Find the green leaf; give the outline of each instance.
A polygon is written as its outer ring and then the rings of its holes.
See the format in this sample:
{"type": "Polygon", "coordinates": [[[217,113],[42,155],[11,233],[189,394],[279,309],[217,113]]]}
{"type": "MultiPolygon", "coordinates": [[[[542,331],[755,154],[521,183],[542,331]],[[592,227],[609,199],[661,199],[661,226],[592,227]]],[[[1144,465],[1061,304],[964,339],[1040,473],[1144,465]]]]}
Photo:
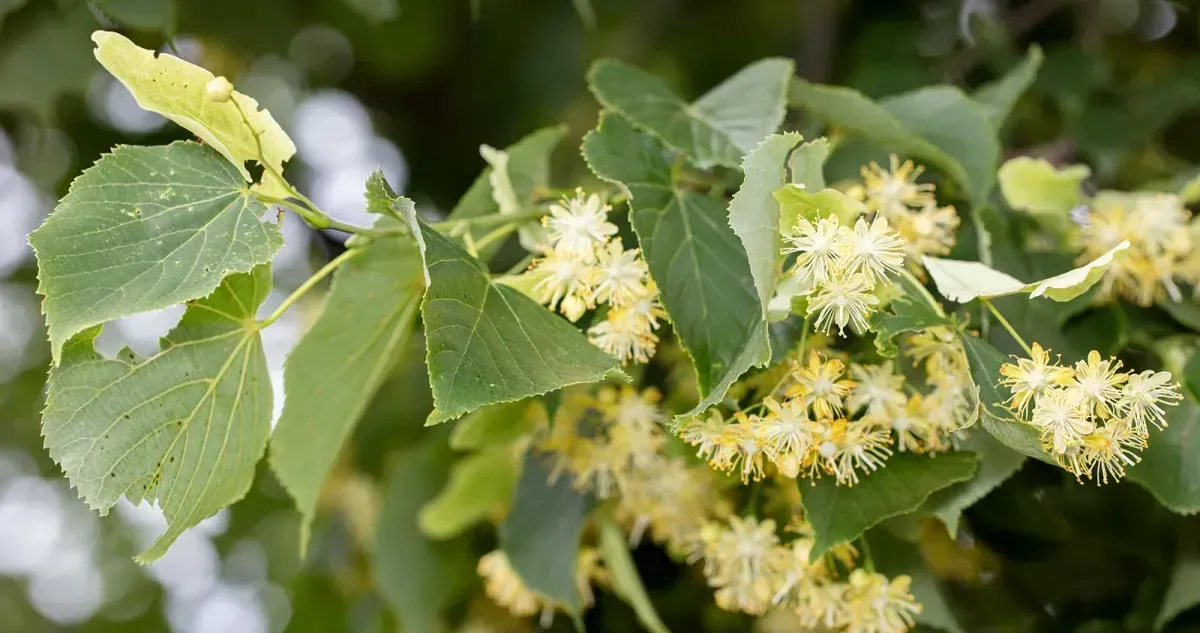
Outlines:
{"type": "Polygon", "coordinates": [[[867,213],[866,207],[860,202],[835,189],[824,189],[815,191],[811,189],[788,185],[774,191],[773,196],[780,207],[780,219],[777,231],[789,231],[802,218],[812,221],[825,217],[836,216],[842,224],[852,226],[856,219],[867,213]]]}
{"type": "Polygon", "coordinates": [[[1141,455],[1141,462],[1128,469],[1128,479],[1147,489],[1163,505],[1174,512],[1188,515],[1200,512],[1200,406],[1189,394],[1177,406],[1168,408],[1167,416],[1168,427],[1160,432],[1153,433],[1148,441],[1149,446],[1141,455]]]}
{"type": "Polygon", "coordinates": [[[616,360],[589,343],[576,328],[513,288],[493,283],[486,267],[452,240],[426,225],[410,205],[400,210],[416,238],[424,261],[427,288],[421,310],[427,338],[427,363],[435,406],[427,424],[442,423],[489,404],[520,400],[530,396],[543,394],[568,385],[601,381],[611,372],[619,372],[616,360]]]}
{"type": "Polygon", "coordinates": [[[594,504],[593,498],[573,490],[569,477],[558,477],[553,484],[549,483],[550,471],[544,463],[545,456],[531,452],[527,454],[512,507],[499,528],[498,534],[500,547],[506,554],[513,568],[529,588],[562,605],[576,615],[581,609],[581,597],[576,586],[577,559],[583,530],[587,516],[594,504]]]}
{"type": "MultiPolygon", "coordinates": [[[[516,213],[532,207],[536,196],[550,185],[550,160],[553,153],[566,134],[567,126],[559,125],[536,130],[503,150],[487,149],[501,156],[506,168],[502,173],[497,173],[491,165],[491,161],[449,214],[449,220],[462,220],[497,213],[516,213]],[[493,187],[493,181],[500,181],[507,191],[499,195],[493,187]],[[502,208],[498,201],[501,197],[510,201],[508,208],[502,208]]],[[[544,241],[538,231],[541,227],[521,227],[522,245],[528,248],[539,240],[544,241]]],[[[503,245],[498,242],[481,249],[481,258],[487,260],[503,245]]],[[[479,239],[492,229],[486,228],[475,228],[470,231],[473,238],[479,239]]]]}
{"type": "Polygon", "coordinates": [[[840,128],[852,136],[862,137],[887,149],[925,160],[942,170],[965,189],[973,201],[980,202],[990,190],[1000,149],[996,134],[983,109],[955,88],[936,86],[894,96],[878,104],[853,89],[815,84],[795,77],[789,92],[790,101],[840,128]]]}
{"type": "Polygon", "coordinates": [[[368,178],[365,191],[366,205],[366,210],[371,213],[393,217],[398,219],[402,217],[393,209],[393,204],[399,197],[387,181],[381,169],[375,169],[368,178]]]}
{"type": "Polygon", "coordinates": [[[166,53],[160,54],[138,47],[125,37],[113,32],[97,31],[91,37],[96,44],[95,55],[102,65],[127,87],[142,108],[161,114],[188,130],[228,159],[238,170],[246,182],[253,180],[244,165],[246,161],[259,161],[261,151],[265,170],[259,190],[263,194],[281,198],[290,195],[291,188],[282,179],[283,164],[296,152],[294,144],[269,113],[260,109],[257,101],[235,90],[228,101],[218,102],[206,97],[206,85],[215,78],[212,72],[166,53]]]}
{"type": "Polygon", "coordinates": [[[813,528],[815,541],[809,560],[814,561],[837,544],[851,542],[880,521],[917,509],[935,491],[968,479],[975,473],[977,457],[970,453],[951,453],[929,456],[900,453],[889,458],[883,467],[865,476],[854,486],[838,486],[832,477],[823,477],[810,487],[800,486],[805,516],[813,528]]]}
{"type": "Polygon", "coordinates": [[[1059,230],[1065,230],[1069,219],[1068,212],[1083,202],[1082,184],[1090,175],[1090,169],[1085,165],[1073,165],[1060,170],[1044,159],[1021,156],[1005,162],[999,169],[998,178],[1001,191],[1009,206],[1016,210],[1023,211],[1059,230]]]}
{"type": "Polygon", "coordinates": [[[793,73],[793,63],[787,59],[771,58],[752,63],[692,103],[687,103],[659,78],[637,68],[612,59],[600,59],[591,66],[587,78],[590,89],[604,107],[615,111],[641,129],[651,133],[667,145],[688,155],[699,168],[708,168],[718,165],[734,168],[741,166],[742,158],[779,127],[784,117],[788,82],[793,73]]]}
{"type": "Polygon", "coordinates": [[[916,602],[922,606],[921,612],[914,617],[919,625],[933,627],[949,633],[966,633],[953,614],[950,601],[935,576],[926,565],[917,546],[894,537],[881,530],[873,530],[867,537],[873,559],[877,570],[891,578],[900,575],[908,575],[912,581],[910,589],[916,602]]]}
{"type": "Polygon", "coordinates": [[[71,339],[65,347],[61,364],[51,370],[42,430],[47,450],[89,506],[104,514],[123,496],[136,504],[144,500],[158,503],[167,519],[167,530],[137,559],[145,564],[160,558],[181,533],[246,495],[269,436],[273,395],[254,313],[271,291],[270,267],[264,265],[247,274],[230,275],[210,296],[190,304],[180,323],[162,341],[162,351],[145,359],[126,349],[107,359],[94,352],[93,341],[102,328],[94,326],[71,339]]]}
{"type": "Polygon", "coordinates": [[[441,612],[473,581],[474,561],[465,541],[431,542],[416,528],[419,509],[434,496],[446,481],[449,466],[453,458],[445,439],[445,433],[434,431],[419,444],[396,456],[384,485],[381,507],[371,554],[371,567],[375,585],[383,599],[396,613],[404,630],[416,633],[431,633],[437,629],[441,612]]]}
{"type": "Polygon", "coordinates": [[[903,295],[893,300],[886,310],[880,310],[872,314],[869,320],[870,329],[875,333],[875,344],[877,352],[885,358],[894,358],[899,354],[894,339],[901,333],[918,331],[931,327],[947,327],[952,325],[949,319],[940,313],[924,300],[907,295],[903,295]]]}
{"type": "Polygon", "coordinates": [[[421,530],[430,537],[436,539],[447,539],[458,535],[492,515],[511,500],[518,480],[520,465],[520,456],[515,447],[508,445],[497,445],[468,456],[455,463],[448,481],[438,494],[421,509],[418,519],[421,530]]]}
{"type": "Polygon", "coordinates": [[[39,258],[39,293],[46,295],[41,308],[46,315],[53,355],[57,363],[63,343],[83,329],[122,317],[160,309],[210,294],[227,274],[244,272],[270,261],[283,243],[276,226],[259,221],[267,209],[246,191],[236,170],[207,147],[194,143],[180,142],[158,147],[119,146],[78,177],[51,216],[28,237],[39,258]]]}
{"type": "MultiPolygon", "coordinates": [[[[392,238],[375,241],[336,271],[319,318],[291,352],[284,367],[285,404],[270,441],[270,464],[281,484],[295,500],[307,526],[315,514],[320,491],[345,444],[401,352],[407,348],[413,332],[422,292],[421,260],[415,244],[407,238],[392,238]]],[[[380,225],[398,226],[398,221],[388,219],[380,225]]]]}
{"type": "Polygon", "coordinates": [[[454,425],[449,441],[451,448],[458,450],[476,450],[498,445],[511,444],[534,430],[534,419],[529,411],[534,402],[526,400],[493,405],[479,409],[466,416],[454,425]]]}
{"type": "Polygon", "coordinates": [[[956,87],[946,86],[931,86],[885,99],[879,104],[907,129],[937,147],[961,166],[964,186],[971,200],[977,205],[985,200],[993,187],[1001,149],[997,132],[988,117],[987,111],[956,87]]]}
{"type": "Polygon", "coordinates": [[[1187,301],[1175,302],[1168,299],[1162,299],[1156,304],[1171,316],[1174,320],[1196,332],[1200,332],[1200,304],[1187,301]]]}
{"type": "Polygon", "coordinates": [[[630,199],[632,222],[647,264],[682,345],[693,360],[702,399],[695,410],[700,411],[721,399],[731,384],[753,365],[765,365],[771,356],[764,318],[745,250],[729,225],[720,201],[694,191],[674,188],[660,142],[638,132],[624,118],[605,114],[597,128],[584,138],[583,153],[593,172],[602,179],[621,185],[630,199]]]}
{"type": "Polygon", "coordinates": [[[93,0],[93,5],[115,22],[123,26],[144,30],[167,31],[172,28],[176,20],[176,9],[174,0],[93,0]]]}
{"type": "Polygon", "coordinates": [[[1035,44],[1030,47],[1024,59],[1000,78],[982,86],[975,91],[972,97],[985,111],[993,126],[998,129],[1002,127],[1018,100],[1035,81],[1044,58],[1041,48],[1035,44]]]}
{"type": "MultiPolygon", "coordinates": [[[[86,7],[79,5],[76,9],[57,15],[51,13],[32,23],[4,33],[3,50],[0,54],[0,110],[22,110],[31,112],[48,125],[55,121],[57,106],[66,95],[80,95],[86,91],[95,69],[88,57],[90,46],[86,38],[95,27],[96,21],[86,7]]],[[[0,7],[0,14],[13,7],[0,7]]]]}
{"type": "Polygon", "coordinates": [[[648,595],[628,549],[626,541],[618,527],[608,519],[599,525],[600,539],[600,547],[610,579],[613,591],[630,605],[638,619],[645,629],[651,633],[670,633],[657,613],[648,595]]]}
{"type": "Polygon", "coordinates": [[[986,433],[974,432],[960,445],[960,449],[975,452],[978,457],[978,469],[971,479],[932,494],[924,505],[927,511],[943,523],[951,537],[956,536],[962,512],[982,499],[992,491],[1019,471],[1027,457],[1006,447],[986,433]]]}
{"type": "Polygon", "coordinates": [[[1126,240],[1109,251],[1084,265],[1052,277],[1026,284],[1006,274],[977,262],[942,259],[926,256],[922,260],[940,294],[953,301],[964,303],[979,298],[989,298],[1025,292],[1029,292],[1032,299],[1042,296],[1060,302],[1070,301],[1082,295],[1101,279],[1116,256],[1129,248],[1130,242],[1126,240]]]}
{"type": "Polygon", "coordinates": [[[981,410],[981,423],[985,430],[1003,444],[1021,454],[1053,463],[1042,449],[1039,434],[1035,428],[1015,419],[1004,403],[1009,399],[1002,391],[999,383],[1001,379],[1000,368],[1006,361],[1005,357],[991,345],[968,333],[962,333],[961,337],[971,376],[978,390],[981,410]]]}
{"type": "Polygon", "coordinates": [[[812,190],[820,190],[825,186],[821,170],[829,150],[828,142],[822,139],[805,144],[798,133],[791,132],[769,136],[746,156],[742,166],[745,179],[729,205],[729,224],[740,239],[748,255],[751,271],[764,311],[775,291],[776,281],[782,261],[780,225],[780,207],[773,198],[772,193],[790,182],[802,184],[812,190]]]}
{"type": "Polygon", "coordinates": [[[1154,631],[1161,631],[1173,620],[1178,616],[1200,604],[1200,559],[1192,558],[1185,558],[1177,562],[1175,566],[1155,622],[1154,631]]]}

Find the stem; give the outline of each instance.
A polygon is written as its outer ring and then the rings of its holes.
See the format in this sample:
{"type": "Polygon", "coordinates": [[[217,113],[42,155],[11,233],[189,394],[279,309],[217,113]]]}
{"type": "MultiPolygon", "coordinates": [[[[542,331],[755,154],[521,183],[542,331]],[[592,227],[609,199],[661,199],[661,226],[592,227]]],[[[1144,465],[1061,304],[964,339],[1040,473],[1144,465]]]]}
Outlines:
{"type": "MultiPolygon", "coordinates": [[[[798,351],[799,355],[803,356],[804,350],[809,332],[811,321],[809,316],[806,316],[803,323],[802,328],[801,336],[798,347],[798,351]]],[[[802,357],[800,361],[804,361],[802,357]]]]}
{"type": "Polygon", "coordinates": [[[547,215],[549,211],[542,209],[512,214],[495,214],[459,220],[450,220],[434,223],[430,226],[440,231],[445,231],[460,227],[487,228],[508,224],[519,224],[529,221],[537,220],[547,215]]]}
{"type": "Polygon", "coordinates": [[[508,237],[512,233],[517,230],[518,225],[510,223],[501,226],[484,235],[475,242],[475,249],[482,249],[494,242],[508,237]]]}
{"type": "Polygon", "coordinates": [[[273,313],[256,324],[259,329],[266,328],[278,320],[285,312],[318,283],[345,262],[363,252],[363,249],[352,249],[344,252],[329,262],[309,278],[287,297],[273,313]]]}
{"type": "Polygon", "coordinates": [[[901,268],[901,275],[915,288],[920,292],[930,306],[934,308],[938,315],[945,316],[942,306],[929,292],[921,282],[906,268],[901,268]]]}
{"type": "Polygon", "coordinates": [[[875,566],[868,542],[864,536],[859,538],[861,552],[863,556],[864,567],[868,573],[875,573],[875,566]]]}
{"type": "Polygon", "coordinates": [[[1033,356],[1030,346],[1025,341],[1016,331],[1002,314],[998,310],[990,300],[986,298],[981,298],[980,303],[988,308],[988,309],[1008,332],[1018,344],[1022,347],[1029,357],[1033,356]]]}
{"type": "Polygon", "coordinates": [[[528,268],[535,258],[537,256],[533,253],[528,253],[522,260],[518,262],[507,271],[503,275],[512,275],[519,274],[528,268]]]}

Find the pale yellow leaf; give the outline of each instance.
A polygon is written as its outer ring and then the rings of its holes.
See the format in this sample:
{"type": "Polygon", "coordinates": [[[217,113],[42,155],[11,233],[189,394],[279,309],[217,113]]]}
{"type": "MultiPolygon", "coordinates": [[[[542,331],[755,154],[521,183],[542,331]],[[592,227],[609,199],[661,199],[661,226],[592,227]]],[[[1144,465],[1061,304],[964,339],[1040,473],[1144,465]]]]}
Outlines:
{"type": "Polygon", "coordinates": [[[998,271],[978,262],[942,259],[927,256],[922,258],[922,262],[932,278],[939,293],[951,301],[965,303],[975,299],[999,296],[1020,292],[1027,284],[1002,272],[998,271]]]}
{"type": "Polygon", "coordinates": [[[1116,256],[1129,248],[1130,242],[1126,240],[1109,251],[1089,263],[1061,274],[1026,286],[1025,290],[1032,290],[1031,298],[1042,296],[1058,301],[1069,301],[1081,295],[1099,281],[1113,261],[1116,256]]]}

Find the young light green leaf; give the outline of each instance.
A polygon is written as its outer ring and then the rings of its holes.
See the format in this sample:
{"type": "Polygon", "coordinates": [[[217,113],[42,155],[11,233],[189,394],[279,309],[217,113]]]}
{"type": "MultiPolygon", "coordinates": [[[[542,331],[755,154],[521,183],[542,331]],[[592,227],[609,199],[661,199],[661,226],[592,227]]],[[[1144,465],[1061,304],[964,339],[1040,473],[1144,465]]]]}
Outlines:
{"type": "Polygon", "coordinates": [[[626,119],[609,114],[584,138],[583,153],[593,172],[601,178],[620,185],[630,197],[632,223],[649,268],[680,341],[693,360],[702,397],[698,410],[720,400],[731,383],[752,366],[768,363],[770,354],[764,315],[759,302],[746,252],[728,223],[722,203],[697,191],[676,189],[671,182],[670,167],[663,156],[663,145],[652,137],[638,133],[626,119]]]}
{"type": "Polygon", "coordinates": [[[1189,395],[1176,406],[1167,410],[1168,427],[1160,432],[1152,434],[1148,447],[1141,455],[1141,462],[1128,469],[1128,479],[1144,487],[1164,506],[1176,513],[1190,515],[1200,512],[1200,405],[1189,395]]]}
{"type": "Polygon", "coordinates": [[[660,79],[646,72],[613,59],[602,59],[592,65],[587,78],[590,89],[603,106],[615,111],[638,127],[656,136],[669,146],[685,153],[702,169],[717,165],[738,168],[744,156],[750,152],[768,135],[775,131],[783,120],[788,82],[793,73],[793,64],[790,60],[773,58],[758,61],[746,67],[692,103],[687,103],[660,79]]]}
{"type": "Polygon", "coordinates": [[[424,534],[435,539],[447,539],[458,535],[492,515],[512,499],[520,471],[520,454],[515,446],[508,445],[495,445],[459,460],[450,472],[449,479],[441,491],[422,508],[417,520],[424,534]]]}
{"type": "Polygon", "coordinates": [[[209,296],[190,304],[180,323],[164,338],[162,351],[145,359],[126,349],[112,359],[98,355],[92,345],[101,327],[91,328],[72,338],[65,347],[61,364],[52,369],[42,431],[47,449],[90,508],[106,513],[123,495],[135,504],[143,500],[158,503],[167,519],[167,530],[137,559],[147,564],[161,557],[181,533],[246,495],[270,433],[272,391],[255,317],[256,310],[270,293],[270,267],[263,265],[246,274],[231,275],[209,296]]]}
{"type": "MultiPolygon", "coordinates": [[[[389,238],[375,241],[336,271],[320,316],[289,355],[284,368],[285,404],[270,441],[270,464],[281,484],[295,500],[307,526],[315,514],[320,491],[341,450],[413,333],[423,288],[422,264],[415,244],[407,238],[389,238]]],[[[386,217],[380,226],[399,226],[399,222],[386,217]]]]}
{"type": "MultiPolygon", "coordinates": [[[[506,152],[484,145],[479,148],[481,156],[490,166],[489,180],[492,190],[492,194],[501,215],[511,215],[521,213],[530,201],[522,199],[531,197],[531,191],[524,196],[519,195],[514,185],[510,165],[510,157],[506,152]]],[[[540,252],[548,243],[546,228],[539,224],[532,224],[519,227],[519,237],[522,247],[531,252],[540,252]]]]}
{"type": "Polygon", "coordinates": [[[998,79],[982,86],[973,93],[972,97],[986,112],[993,126],[998,129],[1003,126],[1015,104],[1034,82],[1044,58],[1041,48],[1035,44],[1030,47],[1024,59],[998,79]]]}
{"type": "Polygon", "coordinates": [[[972,451],[978,455],[978,469],[972,478],[932,494],[922,507],[944,524],[951,537],[956,537],[962,512],[973,505],[1015,474],[1023,465],[1026,457],[1008,448],[992,438],[988,433],[973,433],[960,445],[960,449],[972,451]]]}
{"type": "MultiPolygon", "coordinates": [[[[516,200],[518,210],[527,210],[533,203],[535,196],[549,185],[550,156],[566,134],[567,127],[560,125],[539,129],[501,151],[506,157],[507,175],[506,182],[516,200]]],[[[462,220],[502,212],[492,185],[493,169],[488,165],[448,215],[450,220],[462,220]]],[[[487,260],[503,245],[498,242],[481,249],[481,258],[487,260]]],[[[476,228],[471,230],[472,238],[479,239],[492,229],[476,228]]],[[[540,237],[531,233],[532,237],[540,237]]]]}
{"type": "Polygon", "coordinates": [[[498,530],[499,544],[514,569],[528,588],[564,606],[573,613],[580,613],[581,599],[576,584],[577,559],[583,530],[589,513],[594,505],[593,498],[573,490],[569,477],[557,477],[551,485],[549,467],[544,462],[546,456],[530,451],[526,457],[512,507],[498,530]]]}
{"type": "Polygon", "coordinates": [[[596,382],[619,370],[617,360],[590,344],[576,328],[513,288],[493,283],[487,268],[450,239],[421,221],[410,204],[400,210],[417,240],[424,263],[426,287],[422,310],[427,342],[427,363],[435,406],[427,424],[443,423],[486,405],[540,395],[573,384],[596,382]]]}
{"type": "Polygon", "coordinates": [[[38,259],[39,281],[54,359],[58,361],[63,343],[83,329],[122,317],[160,309],[210,294],[227,274],[249,271],[256,266],[270,261],[283,243],[276,226],[259,221],[267,209],[247,192],[236,170],[213,151],[197,143],[179,142],[167,146],[151,147],[119,146],[78,177],[52,215],[28,237],[38,259]]]}
{"type": "Polygon", "coordinates": [[[977,205],[985,201],[993,187],[1001,150],[998,134],[983,108],[957,88],[943,85],[926,87],[884,99],[879,104],[905,128],[933,145],[960,166],[963,184],[971,200],[977,205]]]}
{"type": "Polygon", "coordinates": [[[997,172],[1000,189],[1009,206],[1016,210],[1023,211],[1058,228],[1064,228],[1069,220],[1068,212],[1083,201],[1081,183],[1090,176],[1090,169],[1084,165],[1075,165],[1057,169],[1045,159],[1022,156],[1007,160],[997,172]]]}
{"type": "Polygon", "coordinates": [[[964,303],[979,298],[989,298],[1025,292],[1029,292],[1032,299],[1043,296],[1058,302],[1070,301],[1080,296],[1100,280],[1117,255],[1130,248],[1128,239],[1089,263],[1053,277],[1026,284],[1008,275],[977,262],[941,259],[927,256],[921,259],[933,279],[940,294],[953,301],[964,303]]]}
{"type": "Polygon", "coordinates": [[[780,210],[771,193],[790,182],[796,182],[815,190],[825,187],[821,169],[830,148],[824,138],[806,144],[798,133],[791,132],[769,136],[745,157],[742,166],[745,180],[729,204],[729,224],[740,239],[748,255],[752,274],[764,310],[775,291],[776,281],[782,259],[779,225],[780,210]]]}
{"type": "Polygon", "coordinates": [[[294,155],[296,148],[289,137],[267,111],[259,109],[259,104],[252,98],[235,91],[228,101],[217,101],[206,97],[206,86],[216,77],[207,70],[166,53],[160,54],[139,47],[120,34],[98,30],[92,36],[97,60],[127,88],[142,108],[161,114],[188,130],[215,149],[237,168],[246,182],[253,180],[243,164],[248,161],[260,162],[265,169],[262,182],[257,188],[263,194],[276,197],[287,197],[292,190],[282,178],[283,164],[294,155]]]}
{"type": "Polygon", "coordinates": [[[815,541],[809,560],[814,561],[837,544],[850,542],[881,521],[916,509],[934,492],[970,478],[975,472],[977,457],[971,453],[950,453],[931,456],[900,453],[889,458],[884,466],[864,476],[853,486],[839,486],[832,477],[824,477],[810,486],[800,483],[801,496],[806,518],[813,528],[815,541]]]}
{"type": "Polygon", "coordinates": [[[1005,404],[1008,399],[998,384],[1001,379],[1000,368],[1006,361],[1003,355],[992,346],[972,334],[962,333],[961,338],[970,373],[978,391],[981,410],[981,422],[984,429],[1001,443],[1021,454],[1052,463],[1051,459],[1042,449],[1039,434],[1035,428],[1015,419],[1005,404]]]}
{"type": "Polygon", "coordinates": [[[628,549],[627,543],[620,530],[611,520],[604,520],[599,527],[601,552],[615,593],[629,604],[643,627],[651,633],[670,633],[658,614],[648,595],[628,549]]]}
{"type": "Polygon", "coordinates": [[[535,402],[527,400],[518,402],[501,403],[479,409],[464,417],[454,426],[449,439],[450,446],[456,450],[475,450],[500,445],[511,444],[534,430],[535,418],[530,414],[535,402]]]}
{"type": "Polygon", "coordinates": [[[380,595],[395,612],[404,630],[416,633],[432,633],[437,630],[441,612],[474,580],[474,562],[468,543],[462,540],[431,543],[417,528],[417,513],[444,485],[453,456],[446,442],[445,433],[435,429],[417,445],[395,456],[386,479],[371,555],[371,569],[380,595]]]}
{"type": "Polygon", "coordinates": [[[398,196],[387,181],[381,169],[375,169],[368,178],[365,189],[366,210],[371,213],[401,219],[401,216],[393,209],[393,202],[397,200],[398,196]]]}
{"type": "Polygon", "coordinates": [[[1154,631],[1161,631],[1173,620],[1178,616],[1200,604],[1200,559],[1192,558],[1184,558],[1176,563],[1154,624],[1154,631]]]}
{"type": "Polygon", "coordinates": [[[781,234],[790,234],[800,218],[812,221],[834,215],[843,225],[853,226],[855,220],[868,212],[866,207],[860,202],[834,189],[815,190],[794,185],[788,185],[776,190],[772,194],[780,209],[779,225],[777,231],[781,234]]]}

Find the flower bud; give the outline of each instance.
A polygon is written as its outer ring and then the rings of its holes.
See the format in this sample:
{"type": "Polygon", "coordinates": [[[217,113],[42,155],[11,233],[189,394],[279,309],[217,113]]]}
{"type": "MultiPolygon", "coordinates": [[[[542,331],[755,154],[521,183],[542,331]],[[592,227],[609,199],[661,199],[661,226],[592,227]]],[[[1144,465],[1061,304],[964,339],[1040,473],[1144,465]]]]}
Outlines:
{"type": "Polygon", "coordinates": [[[229,80],[222,76],[218,76],[211,80],[205,87],[205,95],[207,99],[215,102],[222,103],[229,101],[233,92],[233,85],[229,80]]]}

